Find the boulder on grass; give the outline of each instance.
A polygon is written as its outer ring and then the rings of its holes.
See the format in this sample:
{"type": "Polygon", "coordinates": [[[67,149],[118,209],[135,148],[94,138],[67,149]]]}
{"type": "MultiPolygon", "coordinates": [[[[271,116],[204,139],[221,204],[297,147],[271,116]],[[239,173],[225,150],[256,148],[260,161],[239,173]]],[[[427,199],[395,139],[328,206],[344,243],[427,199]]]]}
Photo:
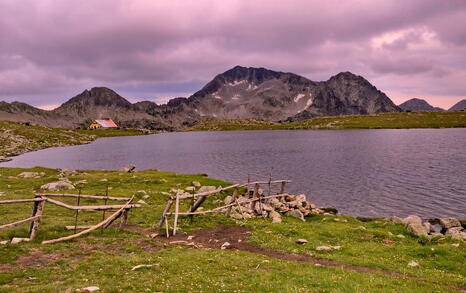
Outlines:
{"type": "Polygon", "coordinates": [[[455,218],[442,218],[438,220],[443,229],[448,229],[456,227],[461,227],[461,224],[459,220],[455,218]]]}
{"type": "Polygon", "coordinates": [[[74,185],[69,182],[65,181],[56,181],[58,182],[53,182],[42,185],[41,188],[43,190],[57,191],[62,190],[68,190],[75,189],[74,185]]]}
{"type": "Polygon", "coordinates": [[[410,215],[402,220],[405,225],[414,224],[418,224],[422,225],[422,220],[419,216],[415,215],[410,215]]]}
{"type": "Polygon", "coordinates": [[[410,223],[409,225],[408,223],[407,230],[408,232],[413,234],[417,236],[428,236],[426,235],[430,232],[429,231],[424,225],[416,223],[410,223]]]}
{"type": "Polygon", "coordinates": [[[465,230],[461,227],[454,227],[450,228],[446,231],[445,235],[451,236],[453,239],[462,240],[466,240],[466,232],[462,231],[465,230]]]}
{"type": "Polygon", "coordinates": [[[213,186],[203,186],[196,192],[198,193],[211,192],[217,189],[217,187],[213,186]]]}
{"type": "Polygon", "coordinates": [[[291,210],[286,213],[287,216],[289,216],[297,218],[303,221],[303,222],[305,221],[303,213],[301,211],[297,210],[293,209],[295,210],[291,210]]]}
{"type": "Polygon", "coordinates": [[[23,172],[18,175],[19,178],[39,178],[45,175],[45,173],[43,172],[23,172]]]}

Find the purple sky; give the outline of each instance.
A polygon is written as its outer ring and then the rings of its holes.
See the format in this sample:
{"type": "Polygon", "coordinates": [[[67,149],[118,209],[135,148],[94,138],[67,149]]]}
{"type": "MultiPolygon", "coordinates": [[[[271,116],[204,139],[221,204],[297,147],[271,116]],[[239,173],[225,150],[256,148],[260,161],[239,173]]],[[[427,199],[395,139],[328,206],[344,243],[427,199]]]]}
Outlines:
{"type": "Polygon", "coordinates": [[[350,71],[365,77],[398,104],[412,97],[423,98],[435,106],[447,108],[466,96],[466,1],[462,0],[356,0],[352,1],[330,0],[314,1],[236,0],[207,1],[199,0],[104,0],[82,1],[56,0],[0,0],[0,99],[8,101],[18,100],[46,108],[63,102],[87,88],[106,85],[133,101],[146,99],[162,102],[173,96],[187,96],[198,90],[216,75],[236,65],[261,67],[300,74],[313,80],[325,80],[341,71],[350,71]]]}

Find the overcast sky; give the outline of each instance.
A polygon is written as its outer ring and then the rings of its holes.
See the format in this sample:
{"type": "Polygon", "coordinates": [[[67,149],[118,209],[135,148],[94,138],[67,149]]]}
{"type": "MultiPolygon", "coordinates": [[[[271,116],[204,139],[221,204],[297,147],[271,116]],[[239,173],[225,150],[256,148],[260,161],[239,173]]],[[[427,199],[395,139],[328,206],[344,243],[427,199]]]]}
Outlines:
{"type": "Polygon", "coordinates": [[[98,86],[110,87],[132,101],[147,99],[162,103],[171,97],[187,96],[198,90],[216,75],[236,65],[260,67],[299,74],[316,81],[325,80],[341,71],[349,71],[363,76],[385,93],[397,104],[414,97],[423,98],[435,106],[447,108],[466,96],[466,0],[353,0],[325,0],[319,1],[299,0],[224,0],[214,1],[192,0],[103,0],[81,1],[57,0],[0,0],[0,100],[12,101],[16,100],[47,108],[60,104],[87,88],[98,86]]]}

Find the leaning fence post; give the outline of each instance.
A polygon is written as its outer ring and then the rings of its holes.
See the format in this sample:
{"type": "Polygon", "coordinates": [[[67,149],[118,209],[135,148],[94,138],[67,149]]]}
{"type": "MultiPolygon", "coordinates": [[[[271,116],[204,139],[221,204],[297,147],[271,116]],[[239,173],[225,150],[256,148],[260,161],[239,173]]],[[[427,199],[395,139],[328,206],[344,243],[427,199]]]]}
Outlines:
{"type": "Polygon", "coordinates": [[[35,238],[37,234],[40,222],[43,212],[45,204],[45,200],[43,200],[39,202],[36,202],[34,203],[38,205],[33,208],[33,216],[39,216],[37,219],[32,222],[30,228],[30,232],[29,239],[31,240],[35,239],[35,238]]]}

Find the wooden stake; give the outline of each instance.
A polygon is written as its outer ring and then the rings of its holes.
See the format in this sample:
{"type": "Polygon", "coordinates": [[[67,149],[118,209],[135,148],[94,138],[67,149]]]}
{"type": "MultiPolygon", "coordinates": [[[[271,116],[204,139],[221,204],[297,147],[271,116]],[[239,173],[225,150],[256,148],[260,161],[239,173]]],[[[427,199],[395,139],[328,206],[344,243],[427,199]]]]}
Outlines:
{"type": "MultiPolygon", "coordinates": [[[[76,210],[75,217],[75,229],[74,233],[77,233],[77,222],[78,218],[79,210],[76,210]]],[[[79,191],[77,201],[77,206],[81,205],[80,204],[80,198],[81,192],[81,188],[79,188],[79,191]]]]}
{"type": "MultiPolygon", "coordinates": [[[[106,186],[105,197],[104,203],[105,207],[107,205],[108,195],[108,183],[106,186]]],[[[105,218],[106,210],[103,210],[102,218],[102,222],[105,218]]],[[[101,232],[102,234],[103,232],[104,227],[102,225],[101,232]]]]}
{"type": "Polygon", "coordinates": [[[169,238],[169,226],[167,217],[165,217],[164,222],[165,220],[166,233],[166,237],[169,238]]]}
{"type": "Polygon", "coordinates": [[[177,194],[175,202],[175,211],[174,222],[173,231],[173,235],[176,235],[177,225],[179,209],[179,201],[180,199],[178,194],[177,194]]]}

